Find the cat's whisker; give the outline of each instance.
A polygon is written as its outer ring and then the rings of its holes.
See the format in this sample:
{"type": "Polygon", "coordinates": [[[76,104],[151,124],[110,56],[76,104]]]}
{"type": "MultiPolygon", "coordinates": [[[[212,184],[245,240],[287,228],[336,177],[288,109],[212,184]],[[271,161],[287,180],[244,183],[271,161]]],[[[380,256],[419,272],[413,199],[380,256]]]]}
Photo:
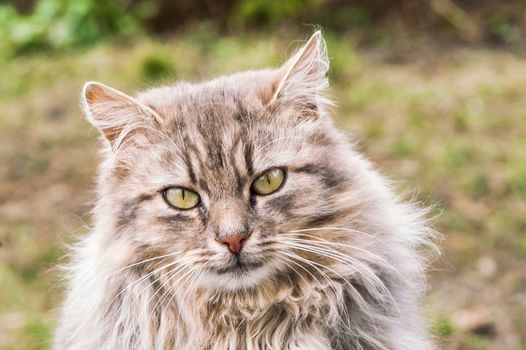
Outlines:
{"type": "Polygon", "coordinates": [[[291,230],[286,232],[289,233],[299,233],[315,231],[342,231],[349,232],[357,234],[375,238],[375,236],[369,233],[362,231],[354,229],[342,227],[319,227],[317,228],[311,228],[305,229],[291,230]]]}
{"type": "MultiPolygon", "coordinates": [[[[183,268],[187,265],[188,265],[194,262],[192,261],[175,261],[170,264],[166,267],[170,267],[174,265],[178,265],[175,269],[171,270],[170,273],[175,272],[183,268]]],[[[142,291],[141,291],[135,296],[136,298],[146,290],[159,281],[164,277],[162,275],[152,281],[151,283],[144,287],[142,291]]],[[[152,296],[152,298],[156,295],[163,286],[161,282],[161,288],[158,288],[152,296]]],[[[147,275],[148,277],[152,275],[152,272],[147,275]]]]}
{"type": "MultiPolygon", "coordinates": [[[[333,251],[324,249],[318,246],[314,246],[310,245],[289,243],[293,247],[302,250],[317,254],[322,256],[330,258],[347,266],[356,272],[359,272],[360,276],[366,279],[366,280],[372,287],[376,284],[369,280],[369,275],[376,276],[365,265],[356,260],[342,254],[337,254],[333,251]]],[[[384,283],[379,280],[377,281],[383,285],[384,283]]]]}
{"type": "Polygon", "coordinates": [[[174,282],[171,283],[174,287],[175,283],[179,284],[174,294],[175,296],[177,293],[182,288],[187,287],[187,282],[190,281],[194,273],[198,270],[199,266],[196,265],[190,266],[190,270],[184,275],[179,278],[174,282]]]}
{"type": "Polygon", "coordinates": [[[290,264],[290,259],[289,261],[285,260],[288,258],[282,257],[284,258],[274,255],[273,258],[277,260],[281,263],[288,267],[291,271],[299,277],[305,284],[307,287],[309,284],[309,283],[302,274],[297,271],[295,267],[290,264]]]}
{"type": "Polygon", "coordinates": [[[193,273],[194,269],[198,269],[195,267],[189,271],[184,275],[178,278],[176,281],[171,283],[170,290],[174,289],[174,285],[179,284],[175,287],[175,291],[170,291],[171,296],[167,303],[165,304],[169,305],[177,295],[177,294],[181,288],[185,285],[186,285],[186,281],[190,278],[188,275],[189,273],[193,273]]]}
{"type": "Polygon", "coordinates": [[[183,305],[186,305],[186,302],[187,296],[191,295],[189,293],[193,292],[195,287],[198,285],[199,279],[199,277],[205,272],[199,267],[201,266],[195,266],[195,273],[191,274],[189,277],[189,282],[187,285],[187,287],[182,299],[181,298],[183,305]]]}
{"type": "MultiPolygon", "coordinates": [[[[355,286],[354,286],[342,276],[340,274],[324,265],[305,258],[298,255],[294,254],[295,258],[307,264],[316,269],[319,273],[323,274],[328,281],[332,281],[332,279],[325,274],[319,267],[329,270],[342,280],[344,284],[345,284],[349,287],[349,291],[353,293],[354,300],[360,308],[366,311],[370,309],[368,304],[361,294],[356,290],[355,286]]],[[[338,293],[334,290],[335,294],[338,295],[338,293]]]]}
{"type": "Polygon", "coordinates": [[[161,259],[163,258],[175,256],[180,254],[179,252],[175,252],[173,253],[166,254],[158,256],[157,256],[139,261],[125,266],[113,272],[106,277],[106,279],[108,279],[116,274],[117,274],[129,268],[149,262],[161,259]]]}
{"type": "MultiPolygon", "coordinates": [[[[292,263],[301,268],[305,271],[312,277],[314,281],[317,281],[317,285],[320,286],[322,285],[318,279],[309,271],[299,264],[295,262],[289,257],[282,257],[274,256],[277,260],[289,267],[297,276],[302,279],[306,286],[311,285],[300,272],[296,270],[296,268],[289,263],[292,263]]],[[[336,311],[334,314],[336,314],[342,324],[346,324],[350,328],[348,313],[345,307],[340,307],[332,302],[332,298],[329,297],[325,288],[320,288],[320,290],[326,297],[329,302],[331,308],[336,311]],[[347,321],[346,323],[337,311],[341,309],[344,314],[345,318],[347,321]]],[[[338,295],[334,295],[339,299],[342,299],[338,295]]],[[[331,285],[335,282],[330,281],[331,285]]],[[[332,288],[334,292],[334,286],[329,288],[332,288]]],[[[340,304],[342,304],[342,300],[340,300],[340,304]]]]}
{"type": "Polygon", "coordinates": [[[202,268],[202,265],[197,267],[197,269],[198,273],[193,277],[195,282],[190,287],[187,291],[187,296],[186,293],[183,297],[182,302],[183,305],[187,305],[190,304],[190,299],[192,295],[192,293],[196,292],[197,288],[198,287],[201,280],[202,276],[206,274],[206,270],[202,268]]]}
{"type": "MultiPolygon", "coordinates": [[[[320,291],[321,291],[326,295],[327,299],[327,300],[331,301],[332,299],[328,296],[327,292],[323,286],[323,283],[310,271],[300,264],[298,262],[294,261],[295,256],[293,255],[285,255],[287,256],[282,256],[285,262],[289,262],[299,267],[304,270],[307,274],[311,276],[314,282],[315,281],[317,286],[320,286],[320,291]]],[[[306,282],[308,286],[309,284],[304,278],[300,272],[293,268],[293,270],[298,276],[302,277],[305,282],[306,282]]],[[[329,279],[326,279],[327,283],[328,281],[329,288],[333,289],[333,292],[336,293],[336,292],[332,283],[329,279]]],[[[320,276],[324,277],[321,273],[320,276]]],[[[332,303],[331,302],[331,307],[333,307],[332,303]]]]}
{"type": "MultiPolygon", "coordinates": [[[[170,277],[166,280],[166,284],[167,283],[177,277],[180,273],[184,272],[186,267],[190,267],[190,270],[180,277],[176,279],[175,283],[177,283],[186,276],[193,271],[193,267],[192,262],[189,261],[180,265],[179,269],[174,270],[170,277]]],[[[138,319],[142,318],[150,304],[152,300],[163,288],[156,289],[154,292],[146,302],[141,310],[140,315],[139,313],[138,319]]],[[[161,298],[154,306],[154,310],[156,309],[157,305],[161,300],[161,298]]],[[[143,292],[148,288],[146,287],[139,294],[143,292]]],[[[172,285],[175,282],[171,282],[172,285]]],[[[163,293],[166,294],[167,292],[163,293]]]]}
{"type": "MultiPolygon", "coordinates": [[[[177,259],[154,270],[139,278],[135,281],[125,287],[123,291],[124,291],[129,288],[136,284],[165,269],[170,268],[173,266],[178,265],[184,265],[186,260],[190,259],[189,258],[188,256],[185,256],[184,259],[177,259]]],[[[161,278],[158,278],[148,285],[146,288],[150,287],[152,285],[160,279],[161,278]]],[[[199,257],[193,257],[193,261],[199,261],[199,257]]]]}
{"type": "Polygon", "coordinates": [[[350,272],[350,274],[363,279],[370,287],[377,291],[380,296],[382,292],[387,293],[388,296],[390,293],[384,283],[368,265],[364,264],[357,260],[331,250],[323,249],[322,247],[309,245],[304,245],[300,243],[299,245],[291,244],[293,247],[326,257],[330,258],[342,264],[358,274],[350,272]]]}
{"type": "Polygon", "coordinates": [[[360,252],[366,255],[365,259],[369,262],[382,265],[382,267],[389,268],[392,272],[397,273],[399,272],[394,266],[383,257],[373,253],[366,249],[361,248],[354,245],[337,242],[330,241],[318,236],[302,233],[284,233],[280,235],[287,236],[291,236],[296,237],[299,239],[303,239],[300,237],[308,237],[313,239],[305,241],[315,244],[320,244],[340,247],[349,249],[360,252]]]}
{"type": "MultiPolygon", "coordinates": [[[[106,313],[110,309],[112,305],[120,296],[134,285],[142,281],[157,272],[174,265],[176,262],[169,263],[171,264],[164,265],[159,268],[137,279],[125,287],[107,304],[106,309],[106,313]]],[[[137,265],[147,262],[160,259],[161,258],[171,256],[176,254],[174,253],[172,254],[167,254],[163,256],[157,257],[152,258],[141,261],[140,262],[128,265],[114,272],[107,277],[107,279],[118,272],[137,265]]],[[[90,313],[85,319],[79,326],[72,334],[68,340],[68,342],[72,340],[75,336],[85,325],[89,319],[91,315],[90,313]]],[[[93,309],[91,313],[95,312],[93,309]]]]}
{"type": "Polygon", "coordinates": [[[350,264],[353,268],[357,270],[363,264],[358,260],[335,249],[334,250],[330,250],[318,244],[312,243],[299,239],[288,239],[287,244],[293,247],[307,247],[311,249],[317,253],[326,253],[333,259],[343,263],[350,264]],[[352,266],[352,264],[356,264],[359,266],[352,266]]]}
{"type": "MultiPolygon", "coordinates": [[[[286,241],[296,241],[294,242],[309,244],[318,247],[327,248],[327,246],[331,246],[343,249],[343,248],[352,250],[353,251],[357,251],[366,255],[360,258],[370,263],[377,264],[381,264],[383,267],[390,268],[396,271],[389,262],[385,259],[377,255],[368,252],[367,250],[357,247],[351,245],[332,242],[323,239],[319,239],[313,235],[308,237],[312,239],[306,239],[296,235],[289,235],[294,238],[288,237],[286,241]]],[[[334,250],[329,251],[340,254],[345,258],[362,263],[356,258],[348,254],[345,254],[341,251],[335,248],[334,250]]]]}
{"type": "MultiPolygon", "coordinates": [[[[141,276],[132,282],[128,284],[107,304],[106,308],[106,312],[110,309],[113,303],[124,293],[135,285],[143,281],[153,275],[164,269],[169,268],[179,263],[180,261],[176,260],[151,271],[145,275],[141,276]]],[[[171,253],[160,256],[143,260],[137,263],[131,264],[124,267],[118,270],[110,275],[113,275],[118,272],[137,265],[167,257],[173,256],[178,253],[171,253]]],[[[70,340],[83,328],[89,318],[89,314],[86,318],[72,335],[70,340]]],[[[188,256],[185,257],[188,258],[188,256]]]]}
{"type": "MultiPolygon", "coordinates": [[[[177,267],[169,272],[170,278],[162,282],[160,288],[156,291],[152,297],[153,298],[159,291],[160,290],[165,288],[166,284],[170,282],[170,279],[172,279],[178,275],[184,268],[201,263],[204,260],[193,257],[192,260],[189,256],[185,256],[181,258],[177,261],[178,266],[177,267]]],[[[148,288],[158,281],[164,277],[160,275],[160,277],[148,285],[146,288],[148,288]]],[[[150,299],[148,302],[149,303],[150,299]]]]}
{"type": "MultiPolygon", "coordinates": [[[[345,325],[349,329],[351,328],[350,323],[350,317],[347,309],[344,304],[344,301],[342,296],[338,294],[334,294],[337,299],[338,304],[336,305],[332,302],[332,298],[329,297],[326,290],[322,288],[322,291],[330,302],[330,307],[336,311],[332,314],[338,315],[337,316],[342,325],[345,325]],[[338,311],[337,310],[341,310],[343,314],[343,318],[338,311]]],[[[330,283],[334,286],[334,281],[331,280],[330,283]]],[[[330,287],[333,289],[334,292],[334,287],[330,287]]]]}
{"type": "MultiPolygon", "coordinates": [[[[166,280],[162,282],[162,287],[158,290],[163,290],[163,294],[159,297],[152,310],[152,313],[155,313],[157,309],[161,307],[164,300],[171,294],[171,290],[175,284],[177,284],[180,279],[185,276],[178,277],[183,271],[191,265],[190,263],[182,265],[180,269],[175,269],[171,271],[165,276],[166,280]]],[[[149,304],[152,298],[146,303],[149,304]]]]}
{"type": "MultiPolygon", "coordinates": [[[[144,311],[150,306],[150,302],[157,292],[163,288],[159,288],[158,290],[154,291],[154,294],[150,297],[146,303],[143,303],[143,307],[142,307],[137,319],[142,320],[142,316],[144,311]]],[[[177,268],[173,270],[172,270],[167,273],[167,276],[173,275],[172,276],[177,274],[177,271],[181,271],[183,269],[179,269],[177,268]]],[[[132,347],[133,348],[139,348],[139,343],[140,343],[139,339],[137,339],[132,347]]],[[[148,289],[149,288],[143,288],[143,290],[136,295],[136,297],[140,296],[144,291],[148,289]]],[[[152,312],[153,313],[155,312],[155,308],[152,312]]],[[[136,331],[135,329],[134,332],[136,331]]]]}
{"type": "MultiPolygon", "coordinates": [[[[324,278],[335,294],[335,296],[339,295],[339,294],[334,287],[334,281],[322,270],[315,265],[317,265],[323,267],[325,266],[318,264],[314,262],[309,259],[302,257],[297,254],[293,252],[288,251],[286,252],[281,252],[284,254],[288,256],[289,258],[296,259],[310,266],[311,267],[320,274],[320,276],[324,278]]],[[[319,279],[318,282],[319,284],[319,279]]]]}
{"type": "Polygon", "coordinates": [[[102,278],[107,281],[108,280],[115,275],[127,269],[149,262],[153,261],[172,256],[179,254],[178,252],[174,252],[174,253],[167,254],[146,259],[127,265],[114,271],[102,278]]]}
{"type": "Polygon", "coordinates": [[[165,277],[166,279],[165,281],[161,282],[161,288],[158,289],[163,291],[163,292],[158,299],[155,304],[152,310],[152,313],[155,313],[157,309],[161,307],[162,303],[162,302],[169,294],[169,292],[171,288],[171,282],[170,284],[168,283],[171,279],[175,278],[177,274],[184,270],[186,266],[184,266],[179,269],[175,269],[167,273],[165,277]]]}
{"type": "MultiPolygon", "coordinates": [[[[392,273],[407,281],[404,276],[401,275],[399,270],[398,270],[389,262],[384,258],[372,253],[368,250],[351,245],[342,243],[329,241],[317,236],[310,235],[306,234],[283,234],[283,236],[291,236],[295,239],[299,240],[299,243],[314,245],[318,247],[326,248],[325,245],[341,247],[354,250],[365,254],[365,257],[360,258],[364,260],[371,264],[380,266],[383,268],[391,270],[392,273]],[[313,239],[305,239],[300,237],[305,236],[313,239]]],[[[329,252],[342,254],[341,258],[351,259],[360,266],[364,266],[368,269],[372,268],[359,260],[349,255],[344,254],[337,250],[329,252]]]]}
{"type": "MultiPolygon", "coordinates": [[[[340,256],[333,254],[333,251],[328,250],[317,247],[310,247],[300,244],[288,243],[292,246],[297,249],[327,257],[337,261],[345,265],[358,272],[360,277],[365,280],[369,286],[368,291],[372,289],[376,291],[376,299],[383,300],[387,297],[389,305],[392,305],[397,308],[395,300],[389,290],[377,275],[365,265],[357,261],[350,261],[350,262],[343,260],[340,256]]],[[[347,278],[343,277],[340,273],[327,266],[314,262],[312,263],[322,266],[336,274],[343,280],[347,282],[347,278]]]]}
{"type": "Polygon", "coordinates": [[[355,245],[338,242],[330,241],[321,237],[315,235],[303,233],[283,233],[279,235],[285,236],[289,236],[301,238],[304,237],[313,238],[308,241],[317,241],[324,244],[346,248],[356,251],[363,252],[369,256],[373,257],[379,261],[384,263],[388,263],[385,258],[378,255],[374,254],[367,250],[359,247],[355,245]]]}
{"type": "MultiPolygon", "coordinates": [[[[283,257],[292,263],[301,268],[305,271],[316,281],[318,286],[324,286],[323,285],[318,278],[313,275],[310,271],[300,264],[293,260],[296,259],[305,263],[309,265],[315,269],[326,281],[328,285],[332,290],[339,303],[342,304],[342,301],[340,295],[337,291],[333,280],[329,278],[326,274],[315,266],[311,264],[308,259],[305,259],[294,253],[290,251],[290,254],[284,253],[287,257],[283,257]]],[[[342,308],[338,306],[340,305],[335,305],[332,298],[328,294],[327,290],[325,288],[321,287],[321,290],[326,296],[331,308],[336,311],[334,314],[338,315],[341,321],[341,317],[337,311],[342,308]]],[[[343,307],[344,313],[348,312],[343,307]]]]}

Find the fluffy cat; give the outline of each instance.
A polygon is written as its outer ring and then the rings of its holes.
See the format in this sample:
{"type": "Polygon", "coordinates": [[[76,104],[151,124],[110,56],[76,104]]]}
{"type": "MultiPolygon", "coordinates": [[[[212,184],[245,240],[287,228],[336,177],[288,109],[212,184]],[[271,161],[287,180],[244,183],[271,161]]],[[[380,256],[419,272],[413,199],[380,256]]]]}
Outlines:
{"type": "Polygon", "coordinates": [[[197,84],[185,83],[151,89],[133,98],[100,83],[88,82],[83,89],[84,110],[90,122],[101,132],[103,143],[102,160],[97,181],[98,199],[93,211],[93,230],[74,247],[68,273],[69,286],[54,340],[54,349],[249,349],[337,349],[434,350],[419,304],[425,287],[424,270],[427,261],[419,248],[432,245],[433,232],[427,225],[424,211],[396,196],[390,185],[333,125],[328,110],[331,101],[323,95],[328,85],[326,75],[329,65],[325,43],[318,31],[281,68],[244,72],[197,84]]]}

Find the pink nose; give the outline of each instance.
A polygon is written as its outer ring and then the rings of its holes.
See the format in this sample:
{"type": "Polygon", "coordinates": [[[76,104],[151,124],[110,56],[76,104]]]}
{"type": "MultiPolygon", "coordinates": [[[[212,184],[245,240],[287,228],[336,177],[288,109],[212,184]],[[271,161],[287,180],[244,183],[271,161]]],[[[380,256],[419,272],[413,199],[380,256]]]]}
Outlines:
{"type": "Polygon", "coordinates": [[[241,251],[244,240],[245,242],[246,236],[242,235],[238,235],[234,234],[235,235],[224,236],[226,237],[217,238],[218,242],[228,246],[229,251],[233,254],[237,254],[241,251]]]}

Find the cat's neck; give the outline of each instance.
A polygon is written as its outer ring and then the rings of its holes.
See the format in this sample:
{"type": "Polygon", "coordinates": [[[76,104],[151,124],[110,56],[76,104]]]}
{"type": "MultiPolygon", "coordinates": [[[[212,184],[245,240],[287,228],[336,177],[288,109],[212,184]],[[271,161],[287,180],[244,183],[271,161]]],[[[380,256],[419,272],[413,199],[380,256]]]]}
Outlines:
{"type": "MultiPolygon", "coordinates": [[[[162,296],[163,292],[158,293],[158,289],[162,282],[152,283],[153,279],[146,279],[136,287],[127,289],[128,281],[137,279],[136,275],[127,278],[121,282],[119,303],[105,309],[109,311],[108,316],[114,323],[124,319],[135,323],[125,325],[125,328],[135,329],[147,337],[161,339],[163,343],[180,344],[178,348],[185,349],[209,348],[213,349],[244,348],[244,344],[263,344],[268,341],[278,344],[303,338],[307,339],[316,338],[320,349],[325,349],[320,330],[337,324],[340,319],[338,300],[342,296],[338,294],[338,287],[333,281],[331,286],[307,281],[288,279],[282,279],[280,283],[268,283],[252,289],[238,290],[229,292],[212,290],[181,285],[176,290],[175,294],[171,294],[169,286],[165,286],[166,295],[162,296]],[[197,346],[191,339],[199,339],[201,344],[197,346]]],[[[151,344],[155,343],[155,339],[150,339],[151,344]]],[[[140,334],[138,339],[145,339],[140,334]]],[[[139,340],[130,338],[131,342],[139,340]]]]}
{"type": "MultiPolygon", "coordinates": [[[[243,348],[241,344],[263,344],[267,341],[271,343],[282,344],[286,343],[288,339],[308,338],[320,330],[337,324],[339,316],[337,302],[338,296],[334,295],[335,289],[325,285],[307,284],[289,280],[282,280],[281,284],[274,284],[253,289],[241,290],[234,292],[217,292],[199,289],[192,294],[191,302],[180,301],[179,307],[185,316],[187,322],[195,327],[189,334],[200,334],[201,339],[207,339],[210,344],[214,344],[214,349],[228,348],[235,342],[237,348],[243,348]],[[187,319],[192,314],[192,320],[187,319]]],[[[322,342],[322,335],[316,334],[318,341],[322,342]]],[[[325,349],[320,345],[319,349],[325,349]]]]}

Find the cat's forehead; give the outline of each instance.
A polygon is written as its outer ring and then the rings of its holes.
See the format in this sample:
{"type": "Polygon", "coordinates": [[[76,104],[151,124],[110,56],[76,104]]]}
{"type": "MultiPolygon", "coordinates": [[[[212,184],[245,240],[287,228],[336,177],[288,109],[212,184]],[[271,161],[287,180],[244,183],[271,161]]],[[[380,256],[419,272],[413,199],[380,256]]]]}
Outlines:
{"type": "Polygon", "coordinates": [[[149,90],[139,96],[140,100],[157,111],[161,116],[169,121],[183,119],[190,126],[195,123],[199,123],[202,119],[211,121],[211,117],[219,118],[223,124],[229,122],[235,122],[237,118],[247,115],[260,114],[264,111],[264,103],[272,89],[272,82],[273,72],[268,70],[261,71],[250,71],[222,77],[206,82],[194,84],[183,82],[175,85],[149,90]]]}
{"type": "Polygon", "coordinates": [[[265,104],[264,100],[270,80],[268,71],[256,71],[222,77],[211,81],[199,84],[180,83],[176,85],[148,91],[140,96],[140,100],[158,112],[164,122],[162,127],[164,132],[171,135],[178,144],[184,143],[189,149],[195,149],[199,152],[214,153],[213,148],[225,148],[233,150],[240,147],[255,148],[278,138],[282,131],[283,125],[278,125],[280,120],[265,104]]]}
{"type": "Polygon", "coordinates": [[[272,90],[272,71],[255,71],[228,76],[200,84],[181,83],[176,85],[150,90],[137,97],[141,102],[155,110],[163,120],[162,133],[167,136],[159,139],[161,151],[171,153],[164,157],[168,162],[160,168],[171,170],[177,168],[176,173],[185,173],[184,177],[211,193],[234,193],[253,177],[270,168],[283,167],[311,162],[316,153],[324,132],[319,122],[308,118],[300,123],[293,117],[294,110],[286,107],[273,108],[268,105],[268,95],[272,90]]]}
{"type": "Polygon", "coordinates": [[[275,118],[261,99],[261,93],[266,83],[264,73],[226,77],[202,84],[189,84],[185,83],[148,91],[137,98],[159,113],[164,122],[163,133],[169,137],[161,138],[163,152],[167,150],[173,155],[165,158],[169,160],[167,165],[176,163],[178,169],[184,170],[190,180],[198,183],[209,192],[225,191],[236,192],[246,180],[269,167],[285,165],[287,158],[272,149],[286,149],[278,146],[286,132],[274,123],[275,118]]]}

